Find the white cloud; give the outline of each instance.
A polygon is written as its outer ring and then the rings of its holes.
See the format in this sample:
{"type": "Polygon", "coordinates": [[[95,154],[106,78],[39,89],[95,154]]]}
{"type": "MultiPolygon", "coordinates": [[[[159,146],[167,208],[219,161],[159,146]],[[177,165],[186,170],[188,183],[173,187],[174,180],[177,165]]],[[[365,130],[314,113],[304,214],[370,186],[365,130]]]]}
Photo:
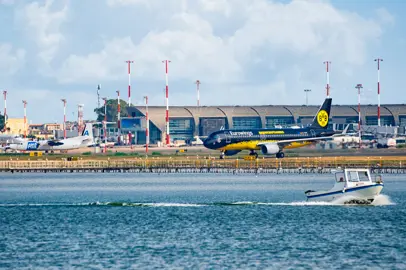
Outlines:
{"type": "MultiPolygon", "coordinates": [[[[60,10],[53,11],[54,0],[46,0],[43,5],[37,2],[32,2],[28,4],[21,10],[17,12],[17,17],[25,23],[27,32],[29,35],[35,42],[39,49],[38,57],[47,64],[52,61],[58,51],[60,44],[64,41],[64,36],[61,32],[60,27],[63,22],[67,19],[68,6],[64,5],[60,10]]],[[[59,5],[62,2],[58,2],[59,5]]]]}
{"type": "Polygon", "coordinates": [[[107,4],[113,6],[117,5],[118,6],[122,5],[123,6],[127,5],[142,4],[148,4],[149,0],[107,0],[107,4]]]}
{"type": "Polygon", "coordinates": [[[15,0],[0,0],[0,4],[7,5],[13,5],[15,2],[15,0]]]}
{"type": "Polygon", "coordinates": [[[0,42],[0,76],[9,76],[14,74],[24,65],[25,59],[25,51],[26,50],[20,49],[13,50],[13,49],[12,45],[8,44],[1,44],[0,42]]]}
{"type": "Polygon", "coordinates": [[[173,7],[167,12],[167,7],[156,5],[157,1],[129,0],[108,0],[110,5],[133,5],[133,9],[142,3],[154,8],[155,16],[169,16],[168,20],[153,20],[142,22],[150,25],[151,30],[140,42],[135,43],[130,36],[122,38],[114,38],[106,42],[105,46],[102,50],[86,55],[72,55],[68,57],[59,73],[58,78],[61,82],[85,82],[105,80],[115,80],[120,77],[124,69],[123,61],[129,57],[136,61],[136,75],[146,79],[162,79],[163,65],[161,61],[165,59],[171,59],[170,72],[171,78],[192,80],[204,78],[214,82],[235,82],[247,80],[247,69],[258,63],[270,62],[279,69],[284,66],[299,62],[300,68],[306,69],[309,63],[302,59],[312,57],[317,64],[336,55],[337,62],[358,66],[366,61],[367,44],[382,34],[381,26],[376,22],[363,18],[356,14],[338,10],[326,1],[309,1],[297,0],[287,4],[277,3],[264,0],[242,1],[223,0],[219,1],[203,0],[197,3],[193,1],[169,1],[173,7]],[[224,35],[216,34],[215,28],[231,20],[242,20],[241,26],[234,32],[224,35]],[[223,14],[214,21],[206,12],[223,14]]]}
{"type": "Polygon", "coordinates": [[[383,23],[391,25],[395,24],[395,17],[391,14],[384,8],[378,8],[376,11],[377,16],[378,14],[378,19],[383,23]]]}

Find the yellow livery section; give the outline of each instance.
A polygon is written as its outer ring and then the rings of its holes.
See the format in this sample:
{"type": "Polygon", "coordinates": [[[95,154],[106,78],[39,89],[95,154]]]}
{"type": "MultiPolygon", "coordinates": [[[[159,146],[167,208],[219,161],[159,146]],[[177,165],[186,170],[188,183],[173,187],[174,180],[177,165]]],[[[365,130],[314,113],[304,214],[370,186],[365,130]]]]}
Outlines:
{"type": "Polygon", "coordinates": [[[323,127],[327,126],[329,117],[328,113],[324,110],[320,110],[318,114],[317,115],[317,121],[320,126],[323,127]]]}
{"type": "MultiPolygon", "coordinates": [[[[262,143],[275,143],[278,141],[276,140],[252,140],[250,141],[246,141],[234,143],[229,144],[219,150],[225,151],[228,150],[239,150],[243,149],[252,150],[260,150],[261,147],[257,144],[262,143]]],[[[293,142],[285,146],[284,148],[289,149],[297,148],[306,146],[312,144],[312,142],[308,141],[300,141],[296,142],[293,142]]]]}
{"type": "Polygon", "coordinates": [[[269,135],[280,134],[284,134],[286,133],[282,130],[279,130],[275,131],[259,131],[259,135],[269,135]]]}

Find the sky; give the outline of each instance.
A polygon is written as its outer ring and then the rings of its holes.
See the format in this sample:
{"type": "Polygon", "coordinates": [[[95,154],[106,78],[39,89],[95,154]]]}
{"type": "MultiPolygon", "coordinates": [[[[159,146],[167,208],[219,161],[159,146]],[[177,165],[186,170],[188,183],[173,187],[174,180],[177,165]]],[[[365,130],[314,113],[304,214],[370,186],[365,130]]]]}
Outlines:
{"type": "MultiPolygon", "coordinates": [[[[84,119],[95,119],[94,109],[97,105],[97,85],[101,84],[100,97],[117,98],[116,90],[120,90],[122,100],[127,100],[128,76],[126,60],[133,60],[131,67],[132,102],[136,105],[143,105],[143,96],[148,96],[150,105],[165,106],[165,68],[163,60],[169,60],[169,105],[196,105],[196,80],[200,80],[200,105],[305,105],[305,89],[310,89],[309,104],[320,105],[325,97],[326,73],[325,61],[330,61],[330,82],[333,104],[356,104],[358,99],[355,84],[363,84],[361,99],[362,104],[377,104],[377,58],[382,58],[380,75],[381,87],[381,103],[406,104],[403,77],[406,73],[406,1],[397,0],[295,0],[291,1],[249,0],[65,0],[0,0],[0,90],[7,90],[7,112],[9,117],[23,117],[23,100],[27,100],[27,116],[29,123],[61,122],[63,118],[63,98],[67,98],[67,120],[75,120],[77,116],[77,104],[84,104],[84,119]]],[[[4,107],[0,101],[1,112],[4,107]]]]}

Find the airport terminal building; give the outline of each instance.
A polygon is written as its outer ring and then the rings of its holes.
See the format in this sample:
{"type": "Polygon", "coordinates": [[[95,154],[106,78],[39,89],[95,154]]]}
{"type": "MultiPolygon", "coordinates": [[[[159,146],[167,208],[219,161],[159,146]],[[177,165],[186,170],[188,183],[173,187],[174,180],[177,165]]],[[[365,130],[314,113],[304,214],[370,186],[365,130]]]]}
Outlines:
{"type": "MultiPolygon", "coordinates": [[[[320,106],[314,106],[266,105],[262,106],[173,106],[169,108],[169,118],[170,134],[171,140],[191,140],[195,136],[208,136],[209,134],[222,128],[231,129],[274,128],[280,126],[290,126],[294,125],[305,126],[311,122],[320,106]]],[[[128,112],[131,117],[121,119],[121,123],[122,135],[131,132],[135,144],[141,144],[145,143],[145,131],[146,123],[145,119],[146,107],[137,106],[128,108],[128,112]]],[[[148,112],[150,123],[150,143],[156,143],[163,140],[165,133],[165,112],[166,108],[163,106],[148,106],[148,112]]],[[[343,129],[345,124],[358,123],[358,109],[357,105],[333,105],[331,111],[329,125],[335,124],[338,130],[343,129]]],[[[396,105],[392,104],[390,105],[381,105],[381,126],[399,126],[402,131],[406,125],[406,105],[402,104],[396,105]]],[[[363,125],[377,125],[377,105],[366,105],[361,107],[361,120],[363,125]]]]}

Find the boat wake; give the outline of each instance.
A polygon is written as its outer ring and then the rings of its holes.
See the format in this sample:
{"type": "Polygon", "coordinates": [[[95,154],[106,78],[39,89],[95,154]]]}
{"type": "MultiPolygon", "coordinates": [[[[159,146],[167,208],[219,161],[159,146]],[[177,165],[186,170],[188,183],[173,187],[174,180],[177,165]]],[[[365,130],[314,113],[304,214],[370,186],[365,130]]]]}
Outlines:
{"type": "Polygon", "coordinates": [[[53,207],[70,206],[99,206],[122,207],[190,207],[225,206],[257,206],[255,205],[264,206],[332,206],[355,205],[368,205],[375,206],[396,205],[391,200],[389,196],[380,194],[372,203],[364,203],[354,199],[353,197],[349,196],[342,197],[334,201],[329,202],[315,201],[310,202],[306,201],[284,202],[259,202],[249,201],[227,202],[201,203],[182,203],[160,202],[102,202],[78,203],[50,203],[16,204],[0,204],[0,207],[14,207],[23,206],[42,207],[40,206],[48,207],[55,206],[53,207]]]}

